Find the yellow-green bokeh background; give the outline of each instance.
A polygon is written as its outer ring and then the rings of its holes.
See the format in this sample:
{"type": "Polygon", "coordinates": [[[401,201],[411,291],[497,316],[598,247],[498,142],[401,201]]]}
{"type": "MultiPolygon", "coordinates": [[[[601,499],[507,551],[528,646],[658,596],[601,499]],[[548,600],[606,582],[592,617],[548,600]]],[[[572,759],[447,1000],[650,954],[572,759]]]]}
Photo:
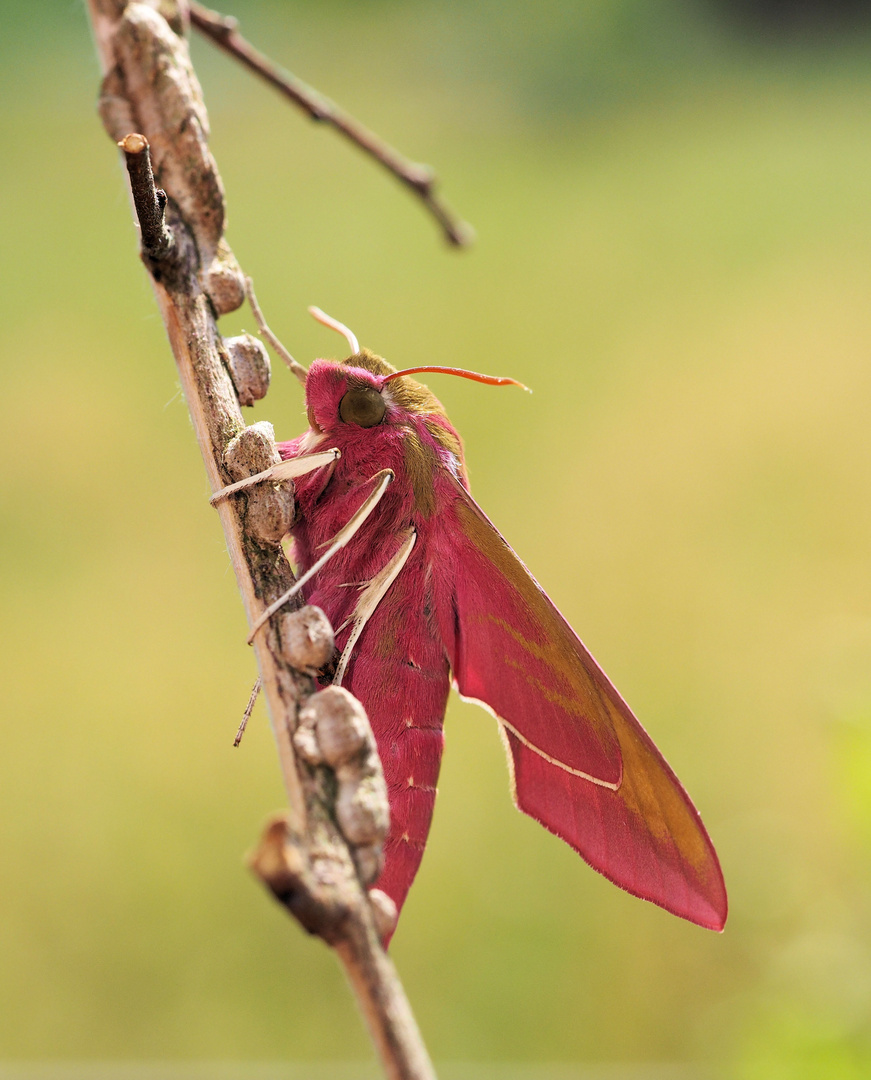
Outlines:
{"type": "MultiPolygon", "coordinates": [[[[414,202],[376,169],[200,42],[195,49],[229,201],[229,238],[277,331],[300,359],[340,349],[304,312],[314,302],[351,324],[363,342],[400,365],[443,362],[515,376],[535,388],[533,397],[445,379],[436,388],[466,442],[474,492],[636,709],[697,801],[722,858],[732,904],[725,935],[706,934],[616,890],[510,804],[502,751],[489,716],[452,700],[433,837],[392,949],[433,1055],[439,1062],[680,1062],[742,1080],[871,1075],[871,126],[871,41],[862,33],[777,40],[678,0],[340,4],[238,2],[247,34],[414,157],[436,164],[451,202],[477,226],[478,244],[463,256],[446,250],[414,202]]],[[[283,794],[263,709],[238,752],[231,739],[255,671],[235,586],[163,332],[137,252],[120,164],[94,113],[98,71],[80,3],[6,1],[0,45],[0,306],[6,423],[2,502],[3,738],[0,750],[0,1060],[369,1061],[370,1050],[334,957],[291,925],[242,868],[242,856],[283,794]]],[[[305,426],[297,384],[278,370],[273,391],[252,413],[289,438],[305,426]]],[[[225,320],[229,332],[253,322],[240,313],[225,320]]]]}

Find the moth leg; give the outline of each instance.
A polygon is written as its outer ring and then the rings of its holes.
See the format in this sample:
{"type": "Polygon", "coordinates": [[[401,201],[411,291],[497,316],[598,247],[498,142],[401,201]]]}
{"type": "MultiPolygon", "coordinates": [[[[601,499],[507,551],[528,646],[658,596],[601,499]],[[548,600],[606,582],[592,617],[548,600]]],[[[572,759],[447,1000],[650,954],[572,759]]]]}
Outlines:
{"type": "Polygon", "coordinates": [[[351,619],[353,626],[349,637],[345,645],[333,679],[333,685],[340,685],[353,649],[366,624],[374,613],[378,605],[404,566],[416,542],[417,532],[410,527],[399,550],[377,575],[372,579],[361,593],[351,619]]]}
{"type": "Polygon", "coordinates": [[[349,520],[327,544],[325,553],[296,581],[295,585],[264,610],[256,621],[247,640],[250,645],[258,632],[272,615],[286,603],[340,550],[348,544],[368,518],[380,501],[395,475],[391,469],[385,469],[374,475],[369,482],[377,481],[376,487],[349,520]]]}
{"type": "Polygon", "coordinates": [[[252,279],[246,276],[246,295],[260,333],[268,342],[302,384],[305,385],[307,374],[307,369],[297,362],[267,325],[254,293],[252,279]]]}
{"type": "Polygon", "coordinates": [[[250,697],[234,740],[233,746],[237,748],[240,744],[257,699],[261,689],[262,681],[260,676],[258,676],[253,686],[250,697]]]}
{"type": "Polygon", "coordinates": [[[341,455],[337,447],[326,451],[283,460],[270,468],[229,485],[212,495],[209,501],[212,506],[238,492],[266,481],[279,481],[296,478],[335,462],[341,455]]]}

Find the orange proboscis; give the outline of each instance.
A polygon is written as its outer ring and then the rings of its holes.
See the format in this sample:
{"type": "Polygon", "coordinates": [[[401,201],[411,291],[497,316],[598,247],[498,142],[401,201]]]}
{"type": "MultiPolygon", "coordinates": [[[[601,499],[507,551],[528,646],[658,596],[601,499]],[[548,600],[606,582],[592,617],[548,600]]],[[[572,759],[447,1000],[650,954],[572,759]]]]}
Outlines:
{"type": "Polygon", "coordinates": [[[383,383],[401,376],[412,375],[422,373],[439,373],[459,376],[486,384],[499,386],[506,385],[515,385],[529,392],[530,388],[513,378],[492,376],[473,372],[463,369],[439,366],[420,366],[406,369],[389,374],[383,378],[383,383]]]}

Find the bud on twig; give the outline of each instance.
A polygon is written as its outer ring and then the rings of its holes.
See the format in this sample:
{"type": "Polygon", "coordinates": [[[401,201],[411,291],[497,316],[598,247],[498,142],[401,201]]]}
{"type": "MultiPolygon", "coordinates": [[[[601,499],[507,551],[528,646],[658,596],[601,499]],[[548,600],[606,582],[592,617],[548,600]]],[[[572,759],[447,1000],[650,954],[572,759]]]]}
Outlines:
{"type": "Polygon", "coordinates": [[[269,387],[271,368],[268,354],[265,347],[258,339],[247,333],[238,336],[224,339],[224,345],[227,351],[230,374],[239,399],[240,406],[249,406],[266,396],[269,387]]]}
{"type": "Polygon", "coordinates": [[[375,882],[381,869],[381,846],[389,828],[388,796],[380,760],[366,714],[359,702],[341,687],[331,686],[312,696],[299,712],[299,725],[294,737],[294,744],[301,757],[311,765],[327,765],[334,770],[338,786],[335,808],[336,821],[354,856],[358,872],[366,885],[375,882]]]}
{"type": "Polygon", "coordinates": [[[333,657],[335,650],[333,629],[321,608],[309,605],[297,611],[281,614],[278,618],[280,646],[282,655],[295,669],[313,676],[330,662],[333,657]]]}
{"type": "MultiPolygon", "coordinates": [[[[262,483],[254,486],[246,492],[247,501],[246,526],[262,543],[277,545],[288,532],[292,523],[294,512],[294,501],[292,491],[286,484],[262,483]]],[[[273,428],[270,422],[260,421],[246,428],[228,444],[223,456],[223,463],[234,479],[240,480],[268,469],[280,461],[275,445],[273,428]]]]}

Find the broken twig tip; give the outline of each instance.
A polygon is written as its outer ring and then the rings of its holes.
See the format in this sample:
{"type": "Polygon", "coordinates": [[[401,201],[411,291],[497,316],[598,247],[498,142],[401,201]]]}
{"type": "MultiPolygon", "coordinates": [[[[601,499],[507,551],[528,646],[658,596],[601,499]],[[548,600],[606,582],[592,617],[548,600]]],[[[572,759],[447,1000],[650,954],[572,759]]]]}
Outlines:
{"type": "Polygon", "coordinates": [[[167,197],[166,193],[155,185],[148,140],[144,135],[134,132],[127,135],[117,144],[124,153],[134,205],[140,228],[142,254],[154,260],[165,260],[175,247],[174,239],[164,220],[167,197]]]}
{"type": "Polygon", "coordinates": [[[138,154],[149,148],[149,143],[144,135],[137,133],[130,133],[117,144],[127,154],[138,154]]]}
{"type": "Polygon", "coordinates": [[[297,847],[290,843],[290,820],[287,812],[278,812],[270,817],[263,831],[257,848],[246,856],[246,862],[250,870],[277,895],[288,889],[304,869],[304,861],[297,847]]]}

